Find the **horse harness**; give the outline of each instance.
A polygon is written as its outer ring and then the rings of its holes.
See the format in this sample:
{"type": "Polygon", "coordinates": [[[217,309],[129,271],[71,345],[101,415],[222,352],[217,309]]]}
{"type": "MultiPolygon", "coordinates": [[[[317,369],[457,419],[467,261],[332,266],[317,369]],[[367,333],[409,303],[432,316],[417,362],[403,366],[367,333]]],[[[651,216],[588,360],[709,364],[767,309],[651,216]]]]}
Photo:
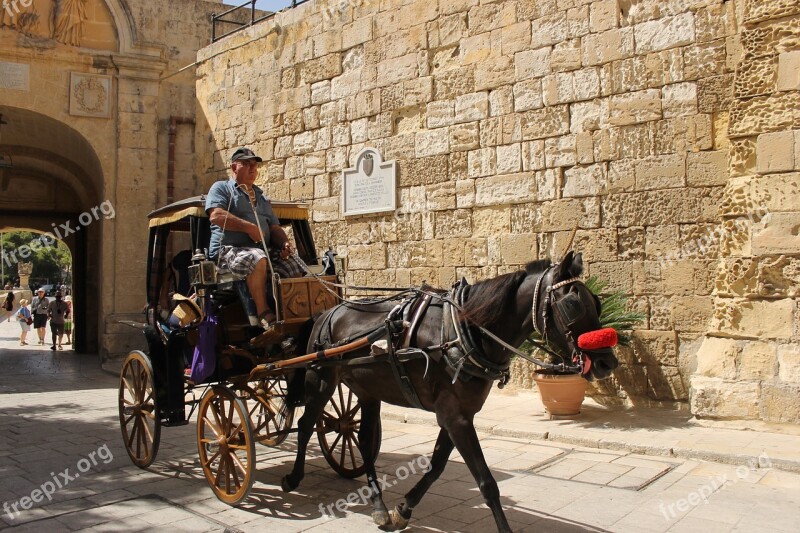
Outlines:
{"type": "MultiPolygon", "coordinates": [[[[476,328],[460,318],[459,312],[466,302],[470,287],[466,280],[463,278],[454,285],[449,298],[444,299],[444,308],[440,349],[446,364],[446,369],[453,379],[453,384],[458,378],[465,382],[475,377],[491,381],[498,380],[502,388],[510,379],[509,368],[511,363],[510,359],[505,363],[499,365],[488,360],[482,352],[480,342],[476,341],[476,328]]],[[[479,331],[485,331],[482,327],[479,331]]]]}
{"type": "Polygon", "coordinates": [[[454,383],[459,379],[466,382],[473,378],[491,381],[498,380],[501,388],[509,381],[511,360],[498,364],[489,360],[483,353],[481,335],[490,338],[507,350],[543,368],[587,373],[589,367],[584,365],[585,354],[577,347],[572,330],[585,317],[584,305],[589,304],[597,305],[599,314],[599,299],[590,291],[570,292],[556,300],[554,291],[570,284],[582,282],[576,276],[553,284],[552,276],[558,264],[549,267],[537,280],[532,301],[532,320],[534,329],[544,342],[528,339],[534,346],[563,361],[558,364],[543,362],[513,347],[483,327],[472,325],[461,317],[461,311],[468,298],[470,286],[464,278],[454,284],[449,292],[436,290],[424,285],[418,289],[410,289],[395,297],[379,299],[372,302],[359,302],[359,306],[389,301],[407,295],[388,314],[383,324],[333,343],[332,338],[331,323],[335,310],[328,314],[314,346],[320,350],[346,344],[367,334],[374,339],[381,329],[386,339],[372,343],[371,355],[334,361],[329,364],[346,365],[371,364],[385,360],[389,365],[406,401],[416,408],[424,409],[404,365],[411,360],[426,359],[426,369],[422,379],[427,381],[430,361],[445,363],[445,369],[454,383]],[[442,309],[440,344],[426,347],[415,347],[417,332],[430,305],[438,306],[441,301],[442,309]],[[552,318],[563,332],[572,351],[572,361],[567,361],[547,346],[548,318],[552,311],[552,318]],[[584,292],[595,298],[592,302],[585,301],[584,292]]]}
{"type": "Polygon", "coordinates": [[[468,297],[469,285],[463,277],[449,292],[435,290],[425,285],[413,291],[414,295],[405,298],[389,312],[384,324],[333,343],[332,339],[331,322],[334,312],[328,314],[315,342],[315,349],[329,348],[346,344],[356,338],[371,334],[383,328],[387,339],[373,344],[371,355],[350,359],[338,360],[330,364],[343,365],[361,365],[384,361],[388,363],[404,397],[409,404],[417,408],[424,409],[405,366],[411,360],[426,359],[426,368],[423,379],[427,381],[431,359],[437,363],[444,360],[446,370],[453,379],[453,384],[458,378],[465,382],[474,377],[490,381],[499,380],[501,388],[509,381],[510,360],[500,365],[490,361],[483,355],[475,327],[468,324],[460,318],[460,310],[468,297]],[[443,306],[440,344],[422,348],[415,345],[418,330],[431,304],[435,307],[443,306]]]}

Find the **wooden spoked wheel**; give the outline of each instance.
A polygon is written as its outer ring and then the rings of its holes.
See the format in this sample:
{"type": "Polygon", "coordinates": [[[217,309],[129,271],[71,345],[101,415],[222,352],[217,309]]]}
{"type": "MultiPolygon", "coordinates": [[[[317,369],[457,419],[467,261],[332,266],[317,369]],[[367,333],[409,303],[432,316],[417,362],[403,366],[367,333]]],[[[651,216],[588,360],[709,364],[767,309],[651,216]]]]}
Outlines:
{"type": "Polygon", "coordinates": [[[213,386],[202,398],[198,412],[197,431],[198,451],[203,472],[215,495],[222,501],[231,505],[236,505],[245,499],[254,481],[255,461],[255,451],[252,428],[246,407],[241,399],[236,397],[231,390],[223,386],[213,386]]]}
{"type": "Polygon", "coordinates": [[[146,468],[152,464],[157,454],[160,441],[161,422],[158,410],[152,365],[148,357],[140,351],[131,351],[125,360],[120,375],[120,380],[118,401],[119,417],[123,440],[127,452],[133,464],[141,468],[146,468]]]}
{"type": "Polygon", "coordinates": [[[272,378],[267,378],[251,383],[243,390],[241,395],[247,407],[252,427],[255,441],[266,446],[276,446],[282,443],[286,438],[293,422],[295,409],[288,406],[286,400],[288,386],[284,375],[272,378]]]}
{"type": "MultiPolygon", "coordinates": [[[[357,398],[346,385],[340,383],[335,391],[317,423],[317,431],[319,443],[324,457],[328,463],[340,476],[351,479],[365,474],[365,465],[359,449],[358,433],[360,428],[361,420],[360,405],[357,398]]],[[[376,459],[380,448],[381,438],[381,427],[379,419],[373,454],[376,459]]]]}

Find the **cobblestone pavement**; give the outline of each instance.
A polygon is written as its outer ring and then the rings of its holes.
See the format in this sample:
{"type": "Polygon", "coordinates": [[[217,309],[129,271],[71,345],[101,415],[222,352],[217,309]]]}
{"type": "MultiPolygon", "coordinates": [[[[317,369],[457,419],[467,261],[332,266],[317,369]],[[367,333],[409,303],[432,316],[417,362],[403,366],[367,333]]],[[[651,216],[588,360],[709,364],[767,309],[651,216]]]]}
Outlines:
{"type": "MultiPolygon", "coordinates": [[[[314,531],[376,531],[367,505],[349,504],[344,512],[333,509],[333,518],[319,511],[360,488],[364,480],[342,480],[330,469],[312,440],[306,477],[296,493],[286,494],[280,490],[280,478],[289,471],[294,449],[293,437],[277,448],[258,447],[258,470],[250,497],[237,509],[218,501],[207,486],[197,458],[194,424],[163,429],[158,459],[148,471],[132,466],[122,446],[117,411],[117,378],[98,370],[95,357],[18,345],[16,324],[0,324],[0,501],[3,505],[0,527],[16,531],[314,531]],[[21,499],[39,495],[39,503],[21,499]],[[35,490],[53,492],[47,499],[35,490]]],[[[800,475],[769,465],[781,455],[776,442],[789,448],[788,467],[800,436],[711,428],[711,434],[740,435],[748,442],[761,439],[767,446],[760,449],[750,444],[753,454],[723,455],[732,465],[691,458],[690,450],[710,441],[705,428],[691,424],[685,431],[668,422],[660,426],[644,416],[625,419],[626,428],[615,422],[603,430],[598,408],[589,405],[583,419],[551,421],[543,419],[532,394],[493,391],[484,414],[495,422],[478,419],[485,455],[498,482],[507,516],[514,531],[570,532],[585,531],[644,532],[797,531],[800,527],[800,475]],[[673,455],[659,455],[659,447],[644,444],[641,427],[657,442],[660,431],[671,435],[667,440],[673,455]],[[536,438],[542,427],[552,427],[559,440],[536,438]],[[509,407],[530,405],[529,419],[509,407]],[[623,448],[626,435],[635,441],[635,454],[623,448]],[[683,453],[675,453],[672,438],[682,438],[683,453]],[[524,437],[526,428],[513,426],[529,424],[532,434],[524,437]],[[515,424],[503,423],[502,411],[515,424]],[[604,436],[593,440],[591,430],[604,436]]],[[[455,454],[443,475],[415,511],[410,531],[494,531],[494,522],[462,460],[455,454]]],[[[388,475],[387,506],[395,506],[419,476],[404,477],[409,468],[432,451],[437,431],[423,413],[386,408],[378,471],[388,475]]]]}

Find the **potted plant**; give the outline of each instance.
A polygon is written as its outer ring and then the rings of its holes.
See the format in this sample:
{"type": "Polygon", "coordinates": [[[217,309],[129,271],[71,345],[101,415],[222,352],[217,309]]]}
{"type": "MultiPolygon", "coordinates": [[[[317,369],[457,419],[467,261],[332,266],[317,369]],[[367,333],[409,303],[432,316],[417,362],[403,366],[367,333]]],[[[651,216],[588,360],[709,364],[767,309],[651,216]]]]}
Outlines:
{"type": "MultiPolygon", "coordinates": [[[[579,414],[588,384],[582,375],[550,369],[539,369],[533,374],[545,408],[551,416],[573,415],[579,414]]],[[[620,291],[614,291],[604,294],[608,283],[592,275],[585,282],[586,287],[600,298],[602,305],[601,315],[599,317],[601,328],[611,328],[617,333],[617,344],[628,347],[631,339],[630,332],[634,326],[646,318],[642,312],[628,310],[629,296],[620,291]]],[[[557,346],[548,343],[548,348],[568,360],[567,354],[562,353],[557,346]]],[[[529,350],[538,350],[542,356],[547,355],[530,343],[525,343],[522,348],[529,350]]],[[[541,339],[534,334],[534,339],[541,343],[541,339]]]]}

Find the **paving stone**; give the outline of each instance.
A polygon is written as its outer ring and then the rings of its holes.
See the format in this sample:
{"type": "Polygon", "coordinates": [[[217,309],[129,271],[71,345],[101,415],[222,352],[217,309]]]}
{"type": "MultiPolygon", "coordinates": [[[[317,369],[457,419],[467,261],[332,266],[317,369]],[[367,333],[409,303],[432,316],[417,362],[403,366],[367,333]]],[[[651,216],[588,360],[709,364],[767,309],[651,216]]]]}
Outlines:
{"type": "MultiPolygon", "coordinates": [[[[573,420],[549,420],[538,414],[538,394],[493,392],[476,420],[482,445],[500,489],[503,506],[514,531],[664,531],[703,526],[709,531],[748,530],[796,531],[800,476],[773,467],[748,471],[746,477],[737,477],[737,468],[766,451],[773,463],[800,458],[797,436],[702,427],[670,411],[615,412],[588,402],[581,416],[573,420]],[[701,491],[722,474],[734,481],[708,495],[708,501],[669,516],[668,506],[701,491]],[[691,454],[729,452],[733,464],[721,465],[690,459],[691,454]],[[637,456],[631,449],[658,455],[671,442],[681,442],[681,457],[637,456]],[[666,474],[637,492],[641,486],[666,470],[666,474]],[[555,473],[572,479],[547,477],[555,473]],[[616,483],[622,488],[599,487],[616,483]]],[[[290,470],[296,447],[293,436],[278,448],[257,447],[258,467],[250,497],[237,509],[218,501],[208,488],[197,459],[194,425],[163,429],[159,457],[148,471],[131,466],[120,440],[116,411],[117,377],[90,368],[76,355],[77,367],[63,366],[63,374],[0,375],[0,390],[14,390],[0,394],[0,436],[0,460],[17,475],[4,476],[0,499],[14,502],[41,484],[52,470],[63,470],[106,442],[115,457],[108,465],[98,465],[54,495],[53,503],[26,511],[21,530],[158,531],[222,531],[225,526],[243,531],[373,531],[369,505],[354,505],[330,520],[320,515],[318,503],[329,504],[364,486],[364,479],[343,480],[329,468],[314,440],[309,448],[306,477],[296,493],[281,492],[280,479],[290,470]]],[[[463,458],[455,451],[446,469],[414,512],[412,529],[446,531],[493,531],[494,521],[463,458]]],[[[432,452],[439,429],[432,414],[384,406],[384,440],[376,469],[394,483],[384,494],[387,505],[392,508],[419,479],[421,472],[398,481],[396,469],[432,452]]],[[[1,514],[2,525],[17,525],[1,514]]],[[[7,353],[0,351],[0,365],[7,353]]]]}

